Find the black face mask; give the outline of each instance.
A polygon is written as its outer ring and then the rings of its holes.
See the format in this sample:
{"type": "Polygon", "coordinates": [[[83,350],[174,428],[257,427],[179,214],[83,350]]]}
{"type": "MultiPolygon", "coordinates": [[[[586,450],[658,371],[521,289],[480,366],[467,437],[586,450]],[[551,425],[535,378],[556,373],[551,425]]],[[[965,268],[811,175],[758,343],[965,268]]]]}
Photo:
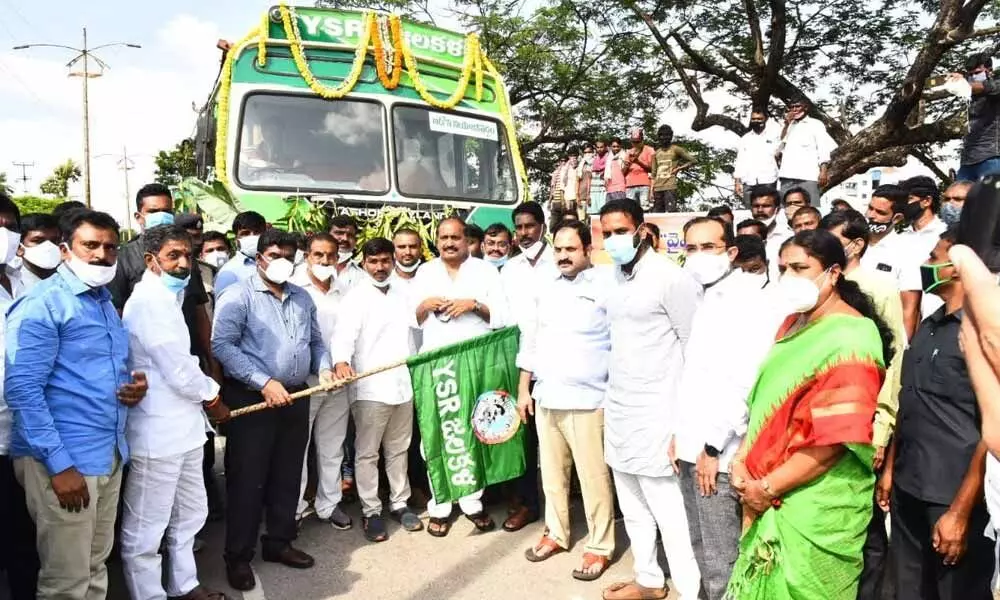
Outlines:
{"type": "Polygon", "coordinates": [[[891,228],[891,223],[882,223],[878,222],[873,219],[869,219],[868,225],[870,232],[876,235],[885,233],[891,228]]]}
{"type": "Polygon", "coordinates": [[[911,202],[905,206],[902,213],[906,221],[911,222],[916,221],[923,214],[924,210],[919,201],[915,202],[911,202]]]}
{"type": "Polygon", "coordinates": [[[765,123],[761,121],[750,121],[750,129],[755,132],[759,133],[763,131],[765,127],[765,123]]]}

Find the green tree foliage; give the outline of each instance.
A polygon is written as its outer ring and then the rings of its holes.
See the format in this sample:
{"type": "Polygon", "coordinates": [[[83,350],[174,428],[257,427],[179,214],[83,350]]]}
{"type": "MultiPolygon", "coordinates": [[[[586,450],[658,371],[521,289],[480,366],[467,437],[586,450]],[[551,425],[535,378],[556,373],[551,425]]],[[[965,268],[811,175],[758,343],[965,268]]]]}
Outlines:
{"type": "Polygon", "coordinates": [[[56,167],[51,175],[43,181],[40,187],[42,193],[54,196],[58,198],[64,198],[68,197],[68,191],[69,183],[78,181],[82,177],[81,167],[71,159],[69,159],[56,167]]]}
{"type": "MultiPolygon", "coordinates": [[[[535,182],[543,182],[565,147],[604,134],[623,135],[627,124],[642,125],[650,132],[665,109],[695,109],[690,128],[699,132],[715,127],[744,135],[751,107],[764,106],[780,119],[783,105],[795,96],[807,96],[813,107],[810,115],[822,121],[839,147],[832,157],[830,186],[875,166],[901,165],[911,155],[944,176],[934,162],[942,143],[962,137],[966,124],[965,103],[928,94],[927,78],[960,70],[967,53],[983,50],[1000,54],[1000,2],[983,0],[726,0],[699,3],[688,0],[541,0],[534,2],[491,0],[454,0],[448,16],[481,33],[484,48],[507,78],[530,173],[535,182]]],[[[434,21],[427,0],[381,0],[376,7],[399,11],[413,18],[434,21]]],[[[317,4],[336,7],[375,8],[368,0],[327,0],[317,4]]],[[[695,182],[694,175],[711,181],[713,173],[681,174],[681,181],[695,182]]],[[[716,154],[711,164],[722,163],[716,154]]]]}
{"type": "Polygon", "coordinates": [[[54,208],[64,201],[62,198],[52,199],[42,198],[35,196],[18,196],[13,198],[14,203],[18,208],[21,214],[39,213],[50,214],[54,208]]]}
{"type": "Polygon", "coordinates": [[[196,164],[193,139],[184,139],[176,145],[173,149],[159,152],[155,158],[156,169],[154,176],[155,181],[172,187],[177,185],[186,177],[194,177],[196,173],[196,164]]]}

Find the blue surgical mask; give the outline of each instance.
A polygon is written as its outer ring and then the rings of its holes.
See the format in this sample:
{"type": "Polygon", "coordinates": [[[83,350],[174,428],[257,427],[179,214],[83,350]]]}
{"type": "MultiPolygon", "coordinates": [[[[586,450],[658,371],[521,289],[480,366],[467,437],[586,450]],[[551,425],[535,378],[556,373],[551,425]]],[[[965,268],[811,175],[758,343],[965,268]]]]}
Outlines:
{"type": "Polygon", "coordinates": [[[957,224],[960,220],[962,211],[962,207],[949,202],[942,204],[940,211],[940,218],[948,225],[957,224]]]}
{"type": "Polygon", "coordinates": [[[173,293],[176,294],[184,290],[187,286],[191,278],[190,269],[179,269],[176,274],[171,274],[165,271],[161,271],[160,280],[167,289],[173,293]]]}
{"type": "Polygon", "coordinates": [[[983,72],[972,74],[970,78],[972,82],[985,82],[989,76],[987,74],[984,70],[983,72]]]}
{"type": "Polygon", "coordinates": [[[174,224],[174,215],[169,212],[156,212],[145,215],[144,219],[145,223],[144,228],[146,230],[165,225],[170,225],[174,224]]]}
{"type": "Polygon", "coordinates": [[[604,240],[604,248],[613,262],[617,265],[624,265],[630,263],[635,257],[638,250],[634,234],[618,234],[610,236],[604,240]]]}
{"type": "Polygon", "coordinates": [[[509,257],[505,255],[498,258],[496,257],[487,256],[484,257],[490,264],[499,269],[504,266],[507,262],[509,257]]]}

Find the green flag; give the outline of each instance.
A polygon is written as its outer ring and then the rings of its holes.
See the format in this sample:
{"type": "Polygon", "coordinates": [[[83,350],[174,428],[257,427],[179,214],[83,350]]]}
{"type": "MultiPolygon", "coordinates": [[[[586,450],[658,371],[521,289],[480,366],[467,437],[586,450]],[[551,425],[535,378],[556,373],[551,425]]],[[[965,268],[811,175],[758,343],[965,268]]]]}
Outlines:
{"type": "Polygon", "coordinates": [[[524,432],[515,406],[519,373],[515,360],[518,349],[519,330],[514,326],[415,356],[407,361],[411,377],[415,404],[429,478],[435,499],[439,502],[452,502],[490,485],[518,477],[525,471],[524,432]]]}

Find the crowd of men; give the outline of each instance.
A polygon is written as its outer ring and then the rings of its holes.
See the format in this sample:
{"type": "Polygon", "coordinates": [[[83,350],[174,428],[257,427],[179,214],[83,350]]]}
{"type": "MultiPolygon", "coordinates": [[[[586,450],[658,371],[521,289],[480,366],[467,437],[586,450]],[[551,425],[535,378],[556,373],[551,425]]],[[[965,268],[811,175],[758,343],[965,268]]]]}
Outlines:
{"type": "MultiPolygon", "coordinates": [[[[588,530],[575,579],[600,579],[622,545],[613,527],[618,504],[633,555],[635,578],[604,589],[605,600],[666,598],[666,575],[656,559],[661,543],[680,598],[723,598],[740,550],[745,483],[730,480],[729,470],[747,429],[747,398],[788,306],[781,250],[799,232],[824,229],[844,247],[843,273],[871,298],[900,350],[888,368],[871,426],[877,484],[860,582],[844,585],[861,598],[880,598],[886,581],[900,598],[989,598],[995,562],[987,502],[991,495],[974,391],[959,346],[964,284],[947,257],[971,180],[940,191],[933,180],[920,176],[874,190],[865,215],[840,202],[825,216],[818,208],[818,189],[826,185],[828,155],[801,102],[793,104],[777,149],[781,169],[762,171],[754,139],[746,140],[737,170],[738,193],[745,194],[753,218],[734,224],[732,210],[721,206],[685,224],[683,267],[657,251],[660,233],[643,212],[675,207],[676,174],[694,163],[661,127],[656,150],[644,146],[639,129],[628,152],[600,146],[579,165],[567,160],[555,181],[550,228],[541,204],[526,202],[513,209],[513,230],[499,222],[479,233],[456,216],[443,219],[434,233],[437,257],[429,260],[420,233],[406,228],[358,246],[358,224],[346,214],[333,217],[328,231],[299,235],[273,228],[256,212],[239,214],[230,235],[203,231],[199,215],[175,215],[170,189],[153,183],[137,192],[135,217],[142,235],[120,246],[118,224],[109,215],[66,202],[52,215],[24,215],[0,193],[0,300],[5,307],[3,401],[0,405],[0,517],[6,528],[0,556],[13,599],[100,599],[108,593],[107,561],[117,540],[131,598],[202,600],[226,597],[199,584],[195,557],[199,532],[213,513],[225,519],[225,570],[230,587],[246,592],[257,585],[250,565],[259,543],[262,560],[308,570],[314,558],[293,545],[301,525],[314,518],[342,531],[355,526],[343,505],[359,499],[362,535],[374,543],[388,539],[390,518],[403,530],[445,537],[452,527],[453,503],[436,501],[426,477],[407,369],[399,367],[339,387],[357,374],[513,324],[520,327],[518,408],[527,430],[525,474],[499,491],[510,505],[502,529],[515,532],[543,518],[544,532],[524,557],[534,563],[571,549],[569,498],[576,475],[588,530]],[[581,206],[598,215],[609,266],[595,266],[591,225],[576,216],[581,206]],[[224,498],[212,478],[217,425],[226,435],[224,498]],[[388,486],[387,507],[382,504],[380,458],[388,486]],[[569,203],[593,196],[600,185],[600,205],[569,203]]],[[[479,491],[457,501],[461,513],[482,533],[496,528],[479,491]]],[[[749,136],[763,134],[764,114],[754,112],[749,136]]]]}

